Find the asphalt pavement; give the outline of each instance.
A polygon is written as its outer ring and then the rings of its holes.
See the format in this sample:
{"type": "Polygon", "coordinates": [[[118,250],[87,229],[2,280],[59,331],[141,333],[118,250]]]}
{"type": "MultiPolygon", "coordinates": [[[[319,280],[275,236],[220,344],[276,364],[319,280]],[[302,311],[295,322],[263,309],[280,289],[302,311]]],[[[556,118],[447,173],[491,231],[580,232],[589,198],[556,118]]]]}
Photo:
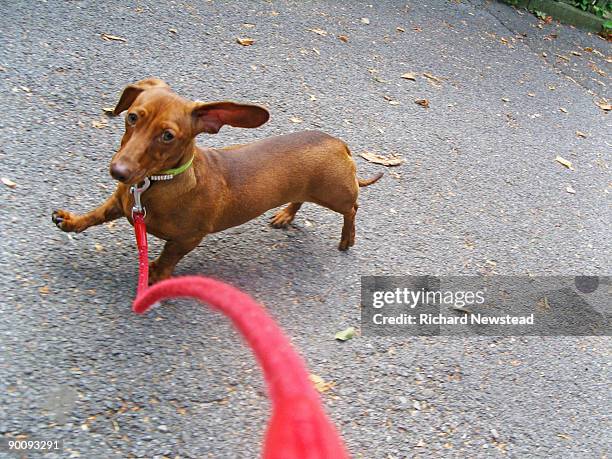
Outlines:
{"type": "MultiPolygon", "coordinates": [[[[222,146],[305,129],[320,129],[348,143],[364,178],[385,170],[385,178],[361,192],[356,244],[347,254],[338,251],[342,217],[314,205],[304,205],[291,228],[277,231],[266,225],[271,212],[245,225],[208,237],[178,265],[177,274],[203,273],[228,282],[256,297],[276,318],[309,364],[311,372],[336,385],[321,396],[355,458],[456,457],[515,457],[602,458],[610,455],[609,337],[461,338],[377,338],[358,335],[344,344],[333,339],[337,330],[359,325],[360,275],[611,274],[610,190],[611,115],[597,105],[610,96],[611,45],[600,37],[554,23],[548,24],[503,4],[480,1],[285,2],[175,1],[100,2],[72,1],[3,2],[0,24],[0,175],[13,181],[14,189],[1,183],[0,434],[64,440],[64,458],[252,458],[259,454],[268,407],[262,376],[252,356],[225,319],[190,301],[171,301],[143,317],[130,312],[138,273],[132,229],[125,219],[74,235],[63,234],[50,221],[56,207],[83,213],[99,204],[114,190],[107,163],[119,144],[124,121],[105,117],[103,107],[112,107],[125,84],[150,76],[162,77],[182,96],[209,101],[229,99],[266,105],[272,119],[258,130],[222,129],[218,135],[198,138],[201,145],[222,146]],[[395,169],[369,163],[358,155],[364,151],[404,155],[405,163],[395,169]],[[573,171],[554,160],[558,155],[572,162],[573,171]],[[236,38],[254,38],[252,46],[240,46],[236,38]],[[429,108],[414,102],[426,98],[429,108]]],[[[162,246],[151,237],[153,255],[162,246]]]]}

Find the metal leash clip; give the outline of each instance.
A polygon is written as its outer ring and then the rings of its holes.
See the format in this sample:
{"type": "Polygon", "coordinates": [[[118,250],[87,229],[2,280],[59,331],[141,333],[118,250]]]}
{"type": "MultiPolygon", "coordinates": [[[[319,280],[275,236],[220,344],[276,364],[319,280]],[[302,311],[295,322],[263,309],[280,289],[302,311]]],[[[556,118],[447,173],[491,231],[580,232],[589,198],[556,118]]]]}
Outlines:
{"type": "Polygon", "coordinates": [[[143,215],[143,217],[146,216],[146,209],[142,206],[141,199],[141,195],[150,187],[150,182],[149,178],[145,178],[141,186],[136,185],[132,185],[130,189],[130,193],[134,196],[134,205],[132,209],[132,217],[134,217],[134,213],[139,213],[143,215]]]}

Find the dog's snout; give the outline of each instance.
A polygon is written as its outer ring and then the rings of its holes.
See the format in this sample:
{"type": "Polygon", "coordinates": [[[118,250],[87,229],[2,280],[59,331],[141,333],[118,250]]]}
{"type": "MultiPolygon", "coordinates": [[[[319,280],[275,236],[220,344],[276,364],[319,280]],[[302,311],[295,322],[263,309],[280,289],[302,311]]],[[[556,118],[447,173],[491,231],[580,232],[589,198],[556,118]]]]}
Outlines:
{"type": "Polygon", "coordinates": [[[128,167],[125,163],[119,162],[112,162],[110,168],[110,173],[113,178],[124,183],[130,175],[130,171],[128,167]]]}

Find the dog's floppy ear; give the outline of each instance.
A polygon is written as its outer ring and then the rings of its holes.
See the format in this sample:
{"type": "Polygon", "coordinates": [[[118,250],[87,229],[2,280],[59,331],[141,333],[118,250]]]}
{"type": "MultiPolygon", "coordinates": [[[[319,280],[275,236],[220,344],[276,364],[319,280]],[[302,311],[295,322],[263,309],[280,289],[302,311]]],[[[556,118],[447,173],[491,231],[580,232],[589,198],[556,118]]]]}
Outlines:
{"type": "Polygon", "coordinates": [[[155,78],[148,78],[129,85],[125,87],[119,101],[113,111],[113,114],[116,116],[130,107],[139,94],[144,90],[156,87],[169,87],[169,85],[162,80],[155,78]]]}
{"type": "Polygon", "coordinates": [[[192,111],[192,120],[195,132],[198,133],[205,132],[211,134],[217,133],[223,125],[246,128],[255,128],[260,126],[269,120],[269,112],[264,108],[256,105],[236,104],[238,103],[224,101],[211,103],[195,102],[192,111]]]}

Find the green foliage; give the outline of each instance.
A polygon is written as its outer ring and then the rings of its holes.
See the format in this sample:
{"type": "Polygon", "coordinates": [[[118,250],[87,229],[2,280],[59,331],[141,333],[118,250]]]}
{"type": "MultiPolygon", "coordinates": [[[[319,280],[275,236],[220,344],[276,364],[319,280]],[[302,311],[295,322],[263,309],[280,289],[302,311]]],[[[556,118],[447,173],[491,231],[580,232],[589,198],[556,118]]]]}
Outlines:
{"type": "Polygon", "coordinates": [[[571,0],[569,3],[573,6],[596,15],[600,17],[607,18],[612,15],[612,0],[571,0]]]}
{"type": "Polygon", "coordinates": [[[536,15],[535,16],[542,20],[545,20],[547,16],[547,14],[543,12],[538,10],[535,10],[532,12],[536,15]]]}

